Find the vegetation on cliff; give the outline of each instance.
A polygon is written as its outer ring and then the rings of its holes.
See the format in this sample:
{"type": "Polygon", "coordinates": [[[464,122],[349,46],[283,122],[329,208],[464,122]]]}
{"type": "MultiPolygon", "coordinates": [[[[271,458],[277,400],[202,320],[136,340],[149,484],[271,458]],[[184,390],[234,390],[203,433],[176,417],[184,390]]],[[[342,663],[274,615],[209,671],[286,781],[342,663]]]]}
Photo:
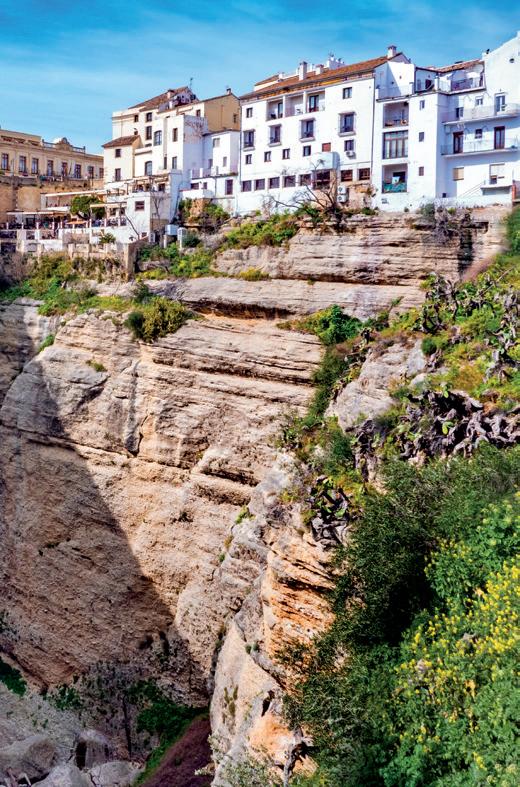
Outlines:
{"type": "MultiPolygon", "coordinates": [[[[520,539],[520,459],[517,405],[520,392],[518,330],[519,237],[520,211],[509,219],[510,250],[475,280],[452,285],[439,278],[431,278],[425,305],[385,325],[364,326],[342,344],[328,343],[326,330],[320,338],[328,345],[317,381],[324,376],[307,416],[287,423],[283,443],[294,451],[301,462],[300,485],[291,495],[306,502],[306,519],[315,537],[337,543],[337,582],[330,600],[336,617],[332,627],[309,648],[296,643],[280,656],[291,676],[285,711],[290,724],[310,732],[319,769],[313,777],[295,780],[299,784],[339,787],[416,785],[517,784],[519,755],[517,731],[520,718],[518,674],[520,605],[518,548],[520,539]],[[385,415],[365,420],[345,434],[324,412],[336,389],[353,379],[368,353],[407,337],[421,342],[430,364],[414,386],[405,383],[393,392],[394,405],[385,415]]],[[[306,322],[320,326],[321,317],[306,322]]]]}

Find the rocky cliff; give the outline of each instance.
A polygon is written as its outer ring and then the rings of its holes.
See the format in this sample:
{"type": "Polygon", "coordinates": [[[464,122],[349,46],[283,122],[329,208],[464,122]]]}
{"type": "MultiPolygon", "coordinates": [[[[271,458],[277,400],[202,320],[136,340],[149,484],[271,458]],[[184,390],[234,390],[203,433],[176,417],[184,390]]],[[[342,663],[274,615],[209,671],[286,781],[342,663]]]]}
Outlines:
{"type": "MultiPolygon", "coordinates": [[[[266,749],[283,770],[301,739],[282,722],[281,698],[286,678],[276,656],[291,638],[310,639],[331,620],[325,596],[331,582],[330,551],[302,525],[298,504],[280,506],[280,497],[294,481],[294,466],[275,441],[287,411],[304,413],[313,392],[312,380],[323,353],[316,337],[278,327],[276,317],[311,313],[335,303],[362,320],[396,304],[403,309],[422,301],[421,280],[433,269],[455,278],[494,252],[501,237],[496,224],[481,220],[460,229],[426,227],[410,217],[356,222],[347,236],[300,235],[284,250],[227,252],[219,257],[218,269],[232,275],[253,265],[274,278],[253,283],[227,277],[151,283],[155,292],[182,299],[201,314],[173,334],[149,346],[133,340],[118,314],[91,312],[63,320],[39,317],[36,305],[24,301],[1,308],[0,395],[4,398],[0,414],[1,580],[4,591],[0,609],[8,623],[0,632],[2,649],[36,687],[54,687],[109,664],[116,671],[133,664],[139,675],[154,676],[188,704],[211,704],[211,725],[221,751],[235,757],[242,751],[266,749]],[[38,354],[37,349],[50,332],[55,342],[38,354]]],[[[383,359],[382,398],[389,380],[420,370],[400,357],[383,359]]],[[[124,730],[111,731],[117,751],[128,757],[124,730]]],[[[366,367],[357,384],[370,386],[379,371],[366,367]]],[[[348,418],[348,406],[338,403],[339,418],[348,418]]]]}

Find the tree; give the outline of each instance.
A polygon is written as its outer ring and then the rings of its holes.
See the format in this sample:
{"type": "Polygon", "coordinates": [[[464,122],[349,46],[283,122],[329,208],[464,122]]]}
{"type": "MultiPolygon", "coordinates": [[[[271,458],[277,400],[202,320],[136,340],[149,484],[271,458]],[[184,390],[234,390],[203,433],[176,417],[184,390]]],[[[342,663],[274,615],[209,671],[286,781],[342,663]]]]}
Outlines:
{"type": "Polygon", "coordinates": [[[71,202],[70,211],[71,215],[77,215],[84,219],[89,219],[91,215],[97,219],[103,218],[105,214],[105,208],[99,205],[99,197],[92,194],[83,194],[74,196],[71,202]],[[97,207],[92,207],[95,203],[97,207]]]}

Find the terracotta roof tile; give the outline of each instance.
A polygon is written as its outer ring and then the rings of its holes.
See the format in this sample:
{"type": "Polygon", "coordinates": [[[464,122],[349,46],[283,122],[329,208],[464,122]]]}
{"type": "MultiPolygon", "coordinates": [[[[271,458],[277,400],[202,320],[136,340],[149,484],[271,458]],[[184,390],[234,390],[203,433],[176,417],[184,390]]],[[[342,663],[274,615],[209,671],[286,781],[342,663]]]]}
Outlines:
{"type": "Polygon", "coordinates": [[[129,146],[133,144],[138,137],[138,135],[133,135],[129,136],[125,136],[121,137],[111,140],[101,146],[104,148],[121,147],[129,146]]]}
{"type": "MultiPolygon", "coordinates": [[[[240,99],[256,97],[275,92],[281,92],[297,86],[307,87],[313,84],[325,83],[343,79],[363,73],[372,71],[378,66],[387,61],[387,55],[347,65],[332,69],[323,68],[322,72],[318,74],[314,71],[308,72],[304,79],[299,79],[298,74],[278,81],[261,89],[243,95],[240,99]]],[[[269,80],[265,80],[255,84],[260,85],[269,80]]]]}
{"type": "Polygon", "coordinates": [[[157,108],[179,93],[190,90],[191,89],[187,86],[177,88],[168,90],[158,95],[130,107],[130,109],[137,109],[148,110],[157,108]]]}

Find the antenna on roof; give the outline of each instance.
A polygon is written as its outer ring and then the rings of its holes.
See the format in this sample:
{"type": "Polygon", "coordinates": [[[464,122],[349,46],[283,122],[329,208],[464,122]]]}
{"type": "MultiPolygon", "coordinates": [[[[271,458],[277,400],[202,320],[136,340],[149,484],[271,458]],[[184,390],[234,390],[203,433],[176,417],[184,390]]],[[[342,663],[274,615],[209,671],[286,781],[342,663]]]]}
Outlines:
{"type": "Polygon", "coordinates": [[[189,87],[190,91],[192,91],[193,81],[193,77],[190,77],[189,83],[189,87]]]}

